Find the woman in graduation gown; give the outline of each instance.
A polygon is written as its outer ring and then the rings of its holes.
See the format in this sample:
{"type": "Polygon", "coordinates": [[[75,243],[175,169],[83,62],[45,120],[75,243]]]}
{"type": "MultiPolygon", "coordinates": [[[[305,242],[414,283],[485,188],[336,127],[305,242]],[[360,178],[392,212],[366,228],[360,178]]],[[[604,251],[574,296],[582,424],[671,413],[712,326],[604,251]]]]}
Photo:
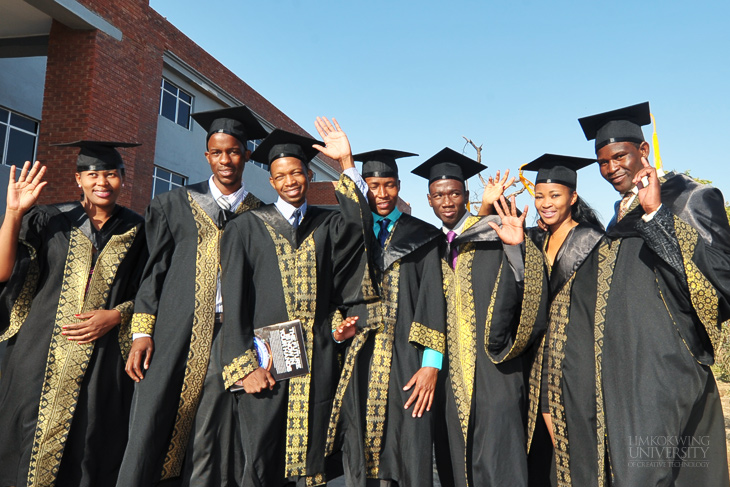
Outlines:
{"type": "Polygon", "coordinates": [[[537,486],[554,484],[559,477],[558,485],[595,486],[598,476],[597,467],[598,449],[594,342],[595,338],[594,321],[599,244],[604,240],[604,232],[595,214],[576,192],[577,170],[594,162],[594,160],[546,154],[521,168],[538,171],[534,189],[535,207],[540,217],[539,226],[528,230],[529,236],[543,252],[546,275],[549,280],[549,310],[547,331],[537,351],[530,376],[530,406],[528,424],[528,446],[530,453],[530,484],[537,486]]]}
{"type": "Polygon", "coordinates": [[[0,486],[91,486],[114,485],[127,437],[127,420],[133,384],[124,371],[124,362],[131,340],[128,327],[141,266],[146,254],[141,215],[115,204],[123,186],[123,162],[115,147],[138,145],[84,141],[70,144],[82,148],[77,162],[76,180],[83,193],[82,201],[48,205],[35,205],[46,183],[43,179],[46,167],[26,162],[17,181],[15,168],[11,168],[5,217],[0,233],[0,280],[2,288],[2,315],[0,319],[0,341],[8,340],[0,380],[0,486]]]}

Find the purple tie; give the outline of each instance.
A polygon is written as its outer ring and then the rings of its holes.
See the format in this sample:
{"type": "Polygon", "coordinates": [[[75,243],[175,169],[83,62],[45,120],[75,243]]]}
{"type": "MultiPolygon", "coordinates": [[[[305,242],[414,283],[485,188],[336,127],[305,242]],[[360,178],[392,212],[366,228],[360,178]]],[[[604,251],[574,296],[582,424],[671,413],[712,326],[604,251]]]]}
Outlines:
{"type": "MultiPolygon", "coordinates": [[[[452,269],[456,268],[458,253],[457,248],[450,246],[451,248],[449,258],[450,256],[450,264],[452,269]]],[[[447,241],[450,245],[453,242],[457,235],[454,231],[449,231],[446,236],[447,241]]]]}

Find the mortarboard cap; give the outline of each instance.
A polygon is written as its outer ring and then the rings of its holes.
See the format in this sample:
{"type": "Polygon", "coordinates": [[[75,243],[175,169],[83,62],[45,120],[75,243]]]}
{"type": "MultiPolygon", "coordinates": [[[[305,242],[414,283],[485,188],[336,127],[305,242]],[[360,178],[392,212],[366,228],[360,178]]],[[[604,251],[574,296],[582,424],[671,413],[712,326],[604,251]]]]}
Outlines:
{"type": "Polygon", "coordinates": [[[408,152],[388,149],[381,149],[372,151],[360,153],[353,156],[354,160],[363,162],[361,174],[363,178],[372,177],[393,177],[398,178],[398,168],[396,159],[406,157],[417,156],[417,154],[408,152]]]}
{"type": "Polygon", "coordinates": [[[649,103],[645,102],[639,104],[578,119],[588,141],[595,139],[595,150],[597,151],[606,145],[617,142],[631,142],[640,143],[645,141],[641,127],[651,123],[649,103]]]}
{"type": "Polygon", "coordinates": [[[196,113],[192,114],[192,118],[207,131],[206,143],[214,133],[224,133],[232,136],[237,139],[245,146],[247,140],[261,139],[267,136],[267,132],[254,115],[245,105],[196,113]]]}
{"type": "Polygon", "coordinates": [[[596,162],[596,160],[592,159],[550,154],[544,154],[531,162],[522,166],[519,170],[537,171],[537,176],[534,184],[545,183],[559,183],[575,190],[577,183],[577,171],[582,168],[596,162]]]}
{"type": "Polygon", "coordinates": [[[73,142],[57,144],[53,144],[54,146],[65,147],[78,147],[80,150],[76,163],[78,172],[87,171],[97,171],[118,169],[123,170],[124,164],[120,154],[115,148],[135,147],[142,144],[136,143],[132,143],[105,141],[80,140],[73,142]]]}
{"type": "Polygon", "coordinates": [[[437,180],[444,179],[455,179],[463,182],[487,168],[488,167],[449,148],[445,148],[411,171],[412,173],[422,177],[428,179],[429,185],[437,180]]]}
{"type": "Polygon", "coordinates": [[[285,157],[293,157],[298,159],[308,165],[309,161],[317,155],[319,150],[312,147],[315,143],[324,147],[324,142],[319,141],[310,137],[292,133],[279,129],[275,129],[272,133],[267,136],[251,155],[251,159],[266,165],[269,165],[277,159],[285,157]]]}

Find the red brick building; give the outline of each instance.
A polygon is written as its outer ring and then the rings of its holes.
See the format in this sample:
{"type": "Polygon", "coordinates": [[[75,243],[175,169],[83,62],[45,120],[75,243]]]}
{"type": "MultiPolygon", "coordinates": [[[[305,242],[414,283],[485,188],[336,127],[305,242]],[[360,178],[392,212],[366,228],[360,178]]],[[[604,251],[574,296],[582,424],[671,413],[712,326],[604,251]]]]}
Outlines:
{"type": "MultiPolygon", "coordinates": [[[[204,157],[205,133],[189,117],[189,113],[244,103],[251,109],[268,129],[279,128],[303,134],[307,132],[151,8],[148,0],[3,0],[0,22],[0,137],[3,178],[9,165],[33,156],[47,164],[49,184],[42,197],[46,203],[78,198],[78,189],[73,182],[76,150],[51,145],[81,139],[95,139],[140,142],[142,147],[121,150],[126,166],[126,184],[120,203],[142,213],[152,196],[178,185],[200,181],[210,175],[204,157]]],[[[247,188],[266,201],[275,198],[268,184],[268,172],[249,163],[244,178],[247,188]]],[[[337,179],[340,169],[336,161],[321,156],[312,164],[317,182],[337,179]]],[[[315,185],[311,200],[315,203],[329,204],[331,185],[315,185]]]]}

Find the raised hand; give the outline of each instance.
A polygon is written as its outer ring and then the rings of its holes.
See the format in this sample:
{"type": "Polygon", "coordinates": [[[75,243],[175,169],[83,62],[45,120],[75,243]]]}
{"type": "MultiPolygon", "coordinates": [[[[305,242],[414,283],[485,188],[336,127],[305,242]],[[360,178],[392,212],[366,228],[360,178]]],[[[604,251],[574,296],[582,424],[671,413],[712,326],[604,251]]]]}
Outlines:
{"type": "Polygon", "coordinates": [[[524,239],[524,222],[529,208],[526,204],[521,215],[517,216],[516,204],[514,194],[510,199],[509,207],[504,196],[500,196],[499,201],[493,205],[501,220],[502,225],[501,228],[494,222],[489,222],[489,224],[497,233],[504,244],[511,245],[516,245],[521,243],[524,239]]]}
{"type": "Polygon", "coordinates": [[[16,212],[23,214],[29,210],[36,202],[47,182],[42,180],[47,168],[36,161],[31,168],[30,161],[26,161],[22,168],[20,176],[17,181],[15,180],[16,172],[16,166],[11,166],[7,192],[7,201],[6,212],[16,212]]]}
{"type": "Polygon", "coordinates": [[[316,144],[313,147],[332,159],[338,160],[343,166],[343,170],[354,166],[354,162],[352,159],[352,153],[349,141],[346,135],[342,130],[335,118],[330,122],[327,117],[317,117],[315,124],[317,131],[325,143],[326,147],[316,144]]]}
{"type": "Polygon", "coordinates": [[[655,168],[650,165],[646,157],[642,157],[641,160],[643,166],[635,175],[633,179],[633,183],[638,189],[638,195],[639,201],[646,214],[650,214],[659,209],[661,205],[661,199],[660,184],[657,173],[655,168]]]}
{"type": "Polygon", "coordinates": [[[503,195],[505,190],[513,185],[516,179],[515,177],[509,178],[509,169],[504,172],[504,174],[500,179],[500,170],[497,171],[494,177],[490,176],[489,177],[482,196],[482,203],[479,214],[483,216],[488,215],[493,213],[493,206],[499,199],[503,195]]]}

